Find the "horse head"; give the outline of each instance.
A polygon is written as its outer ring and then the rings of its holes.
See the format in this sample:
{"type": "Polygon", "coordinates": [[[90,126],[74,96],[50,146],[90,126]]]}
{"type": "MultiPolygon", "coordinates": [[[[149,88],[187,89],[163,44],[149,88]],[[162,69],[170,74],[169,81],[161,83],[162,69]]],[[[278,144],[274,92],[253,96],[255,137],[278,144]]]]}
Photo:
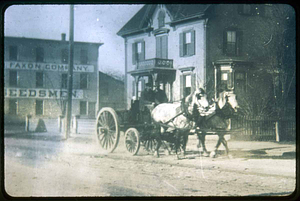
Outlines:
{"type": "Polygon", "coordinates": [[[238,103],[236,97],[236,95],[232,92],[222,92],[221,94],[220,92],[218,103],[217,101],[219,109],[227,116],[230,116],[238,112],[238,107],[239,109],[238,103]]]}

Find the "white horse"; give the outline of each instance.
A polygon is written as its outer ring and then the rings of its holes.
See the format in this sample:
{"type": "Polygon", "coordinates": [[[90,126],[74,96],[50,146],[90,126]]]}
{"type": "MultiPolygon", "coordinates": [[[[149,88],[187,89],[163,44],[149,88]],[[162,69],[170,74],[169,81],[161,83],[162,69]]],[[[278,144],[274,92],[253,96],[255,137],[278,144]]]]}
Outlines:
{"type": "Polygon", "coordinates": [[[196,91],[190,95],[186,98],[184,102],[166,103],[160,104],[154,108],[151,114],[153,121],[161,126],[161,132],[160,139],[157,139],[156,156],[159,157],[158,150],[161,144],[161,139],[175,144],[175,148],[176,154],[179,147],[183,152],[185,155],[185,148],[190,130],[195,126],[195,123],[191,117],[191,113],[190,112],[194,106],[199,110],[199,113],[203,113],[203,108],[207,108],[209,105],[206,96],[202,96],[201,98],[196,98],[200,91],[196,91]],[[183,110],[188,110],[189,112],[185,111],[183,110]]]}

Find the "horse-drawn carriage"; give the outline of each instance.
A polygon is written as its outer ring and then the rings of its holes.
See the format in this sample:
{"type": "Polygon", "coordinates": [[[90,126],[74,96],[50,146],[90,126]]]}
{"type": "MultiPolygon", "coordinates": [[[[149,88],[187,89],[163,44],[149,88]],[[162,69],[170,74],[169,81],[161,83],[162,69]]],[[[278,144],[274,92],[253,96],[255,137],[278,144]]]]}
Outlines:
{"type": "MultiPolygon", "coordinates": [[[[177,155],[179,149],[185,151],[186,144],[189,135],[193,134],[197,134],[199,141],[199,146],[202,146],[204,154],[208,154],[205,147],[205,135],[209,132],[216,132],[219,136],[215,151],[222,142],[228,153],[228,148],[224,136],[228,131],[228,119],[236,112],[237,104],[235,94],[231,91],[224,91],[216,97],[216,101],[208,106],[206,110],[209,114],[204,117],[199,125],[197,122],[197,116],[190,111],[191,106],[197,110],[198,93],[197,90],[187,97],[177,102],[170,102],[157,105],[151,104],[145,104],[137,98],[137,100],[132,100],[131,107],[129,110],[117,110],[107,107],[101,109],[97,115],[96,128],[96,137],[97,141],[101,147],[109,152],[113,152],[119,143],[120,135],[120,131],[125,132],[125,146],[127,151],[133,155],[137,154],[141,145],[148,151],[154,151],[157,157],[159,154],[159,148],[164,141],[169,142],[175,149],[177,155]]],[[[164,85],[168,83],[171,88],[168,95],[172,98],[172,83],[174,82],[176,70],[172,68],[163,67],[155,68],[141,68],[130,72],[135,79],[136,87],[136,94],[138,94],[138,85],[140,78],[147,76],[149,81],[156,83],[162,83],[164,85]]]]}

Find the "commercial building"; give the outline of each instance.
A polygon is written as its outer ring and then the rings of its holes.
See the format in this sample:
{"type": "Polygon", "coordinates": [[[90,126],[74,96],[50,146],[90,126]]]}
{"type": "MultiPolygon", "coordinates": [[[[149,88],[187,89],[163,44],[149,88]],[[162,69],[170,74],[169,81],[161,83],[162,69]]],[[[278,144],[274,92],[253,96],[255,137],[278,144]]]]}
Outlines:
{"type": "MultiPolygon", "coordinates": [[[[4,84],[5,100],[4,111],[6,121],[13,121],[24,120],[26,115],[43,119],[48,118],[55,118],[66,113],[67,93],[68,65],[68,59],[69,43],[65,38],[65,34],[62,34],[62,40],[53,40],[17,37],[4,37],[4,84]]],[[[98,97],[99,95],[98,49],[102,44],[98,43],[74,42],[74,64],[73,71],[72,114],[78,115],[82,118],[95,118],[96,114],[100,106],[98,97]]]]}

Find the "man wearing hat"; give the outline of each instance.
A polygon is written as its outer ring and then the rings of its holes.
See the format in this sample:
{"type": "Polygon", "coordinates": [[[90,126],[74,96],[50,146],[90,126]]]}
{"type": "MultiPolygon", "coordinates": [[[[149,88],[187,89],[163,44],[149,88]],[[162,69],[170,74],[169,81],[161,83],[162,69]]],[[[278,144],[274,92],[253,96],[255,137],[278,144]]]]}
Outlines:
{"type": "Polygon", "coordinates": [[[150,83],[146,83],[144,91],[142,91],[141,95],[141,99],[144,103],[145,104],[152,104],[154,101],[154,91],[152,89],[152,85],[150,83]]]}

